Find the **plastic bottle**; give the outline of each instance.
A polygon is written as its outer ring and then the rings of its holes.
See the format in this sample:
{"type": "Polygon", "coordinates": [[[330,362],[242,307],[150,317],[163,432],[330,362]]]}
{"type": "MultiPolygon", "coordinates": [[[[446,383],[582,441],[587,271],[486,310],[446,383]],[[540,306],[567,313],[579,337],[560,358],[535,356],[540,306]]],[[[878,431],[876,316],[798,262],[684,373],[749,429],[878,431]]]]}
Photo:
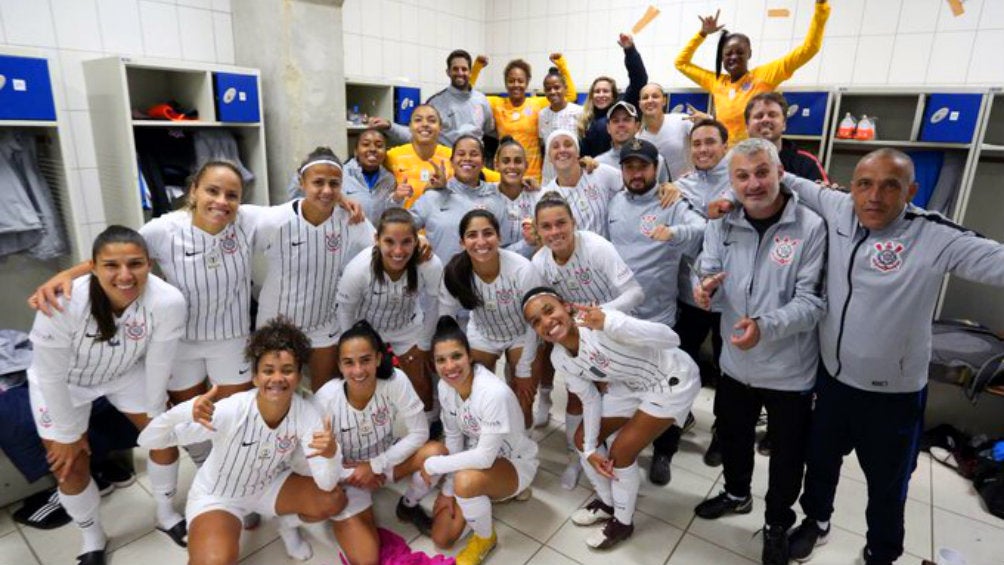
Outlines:
{"type": "Polygon", "coordinates": [[[854,135],[854,140],[865,141],[874,140],[876,137],[874,118],[870,118],[866,115],[863,115],[861,119],[858,123],[854,135]]]}
{"type": "Polygon", "coordinates": [[[857,126],[857,122],[851,113],[849,111],[839,124],[836,136],[839,139],[850,139],[854,138],[855,131],[857,126]]]}

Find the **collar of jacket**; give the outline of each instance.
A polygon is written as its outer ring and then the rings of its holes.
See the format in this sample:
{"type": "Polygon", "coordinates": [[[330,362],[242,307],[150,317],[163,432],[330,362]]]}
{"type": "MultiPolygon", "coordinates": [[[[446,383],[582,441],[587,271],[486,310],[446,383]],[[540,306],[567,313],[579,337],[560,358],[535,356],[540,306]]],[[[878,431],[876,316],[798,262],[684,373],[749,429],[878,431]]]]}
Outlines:
{"type": "Polygon", "coordinates": [[[488,196],[498,191],[494,184],[488,183],[481,179],[477,187],[471,187],[465,184],[453,177],[451,177],[447,182],[446,188],[451,192],[459,195],[472,196],[488,196]]]}
{"type": "Polygon", "coordinates": [[[632,191],[625,186],[624,191],[625,196],[629,201],[637,203],[646,203],[658,200],[658,188],[659,184],[657,180],[653,187],[643,193],[636,193],[632,191]]]}
{"type": "Polygon", "coordinates": [[[450,95],[456,98],[466,99],[471,97],[472,93],[472,89],[470,87],[466,90],[461,90],[457,88],[450,84],[446,90],[450,95]]]}

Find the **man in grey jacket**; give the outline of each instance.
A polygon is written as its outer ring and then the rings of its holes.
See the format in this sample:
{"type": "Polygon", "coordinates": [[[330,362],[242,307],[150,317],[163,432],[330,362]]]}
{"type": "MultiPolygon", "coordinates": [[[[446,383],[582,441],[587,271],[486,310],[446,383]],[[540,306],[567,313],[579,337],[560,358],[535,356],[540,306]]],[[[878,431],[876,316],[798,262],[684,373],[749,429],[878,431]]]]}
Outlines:
{"type": "Polygon", "coordinates": [[[928,365],[931,353],[931,322],[944,274],[949,273],[977,282],[1004,287],[1004,245],[985,238],[936,214],[909,204],[917,189],[912,160],[900,151],[882,148],[861,158],[854,171],[850,194],[824,189],[814,183],[791,175],[784,180],[806,205],[824,217],[828,232],[826,287],[830,307],[819,325],[822,365],[817,385],[804,491],[801,502],[806,518],[790,537],[791,558],[801,561],[809,559],[815,546],[826,542],[842,458],[854,449],[868,482],[867,537],[864,558],[866,564],[891,564],[903,553],[904,511],[910,477],[915,467],[927,393],[928,365]]]}
{"type": "Polygon", "coordinates": [[[754,444],[757,420],[764,406],[775,426],[766,504],[762,559],[764,565],[786,565],[789,561],[787,533],[797,519],[792,507],[800,493],[819,349],[816,327],[825,310],[821,284],[826,245],[826,228],[821,217],[798,203],[798,197],[782,191],[780,179],[784,172],[775,145],[763,139],[748,139],[734,146],[730,163],[731,186],[742,205],[722,218],[709,223],[698,267],[702,281],[694,287],[694,299],[704,308],[710,308],[712,294],[721,313],[721,333],[730,336],[725,342],[720,361],[722,372],[716,391],[717,434],[723,454],[724,488],[721,493],[699,504],[694,512],[704,519],[715,519],[729,513],[747,513],[752,510],[751,483],[754,466],[754,444]]]}
{"type": "MultiPolygon", "coordinates": [[[[473,89],[470,84],[471,56],[466,50],[458,49],[448,54],[446,74],[450,79],[450,85],[427,99],[426,103],[432,106],[438,111],[442,121],[439,143],[451,148],[455,140],[468,133],[482,140],[486,134],[494,134],[495,130],[494,116],[486,96],[479,91],[473,89]]],[[[390,140],[396,144],[403,144],[412,141],[409,127],[398,124],[394,124],[383,118],[373,118],[370,122],[371,126],[383,130],[390,129],[386,132],[390,140]]]]}

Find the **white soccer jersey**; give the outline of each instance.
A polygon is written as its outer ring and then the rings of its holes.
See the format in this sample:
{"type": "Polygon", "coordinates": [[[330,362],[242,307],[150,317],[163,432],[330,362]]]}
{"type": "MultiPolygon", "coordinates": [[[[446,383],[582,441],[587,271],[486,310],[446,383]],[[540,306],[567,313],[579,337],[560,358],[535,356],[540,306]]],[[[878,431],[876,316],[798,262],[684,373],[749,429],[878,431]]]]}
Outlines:
{"type": "MultiPolygon", "coordinates": [[[[568,103],[562,110],[555,112],[548,107],[541,109],[538,118],[538,129],[539,137],[542,143],[555,131],[561,130],[571,132],[578,138],[577,127],[578,121],[583,111],[583,107],[574,103],[568,103]]],[[[554,178],[556,174],[545,147],[542,181],[544,185],[554,178]]]]}
{"type": "Polygon", "coordinates": [[[556,191],[568,202],[575,220],[577,229],[591,231],[605,237],[607,233],[607,211],[609,200],[624,187],[621,172],[617,169],[601,163],[592,173],[583,173],[575,187],[562,187],[557,184],[557,179],[552,180],[541,190],[542,194],[552,191],[556,191]]]}
{"type": "Polygon", "coordinates": [[[194,226],[191,213],[187,210],[172,212],[154,219],[142,226],[139,231],[147,242],[151,258],[157,262],[167,281],[182,291],[188,306],[188,313],[184,340],[222,340],[247,336],[250,329],[251,261],[256,224],[255,218],[263,208],[243,204],[238,211],[236,221],[227,226],[218,234],[212,235],[194,226]]]}
{"type": "Polygon", "coordinates": [[[638,134],[636,138],[649,141],[656,146],[664,160],[674,181],[693,169],[690,159],[689,140],[689,135],[693,125],[686,114],[673,112],[665,114],[663,123],[659,131],[654,133],[643,127],[638,134]]]}
{"type": "Polygon", "coordinates": [[[385,272],[379,281],[374,276],[372,265],[374,253],[380,253],[373,245],[357,254],[347,265],[339,283],[337,297],[337,313],[341,332],[345,331],[358,321],[365,319],[382,335],[407,333],[414,336],[414,343],[427,350],[438,319],[438,292],[442,277],[443,265],[437,256],[418,265],[418,283],[416,292],[410,292],[407,287],[408,279],[407,273],[403,273],[397,281],[391,280],[385,272]]]}
{"type": "Polygon", "coordinates": [[[582,398],[584,409],[588,403],[591,409],[585,431],[588,439],[594,438],[598,432],[600,395],[593,383],[601,382],[609,385],[608,394],[633,397],[652,393],[669,396],[675,387],[680,388],[695,376],[689,370],[692,364],[678,347],[680,343],[679,337],[667,325],[637,319],[615,310],[605,311],[604,330],[598,331],[585,327],[579,327],[579,343],[577,355],[573,356],[558,343],[553,347],[551,358],[555,371],[565,375],[568,390],[582,398]]]}
{"type": "Polygon", "coordinates": [[[375,230],[368,220],[357,224],[350,224],[348,211],[337,207],[327,220],[316,226],[304,219],[302,209],[303,199],[269,209],[261,215],[258,226],[257,245],[266,258],[269,267],[260,293],[257,320],[259,326],[279,315],[289,318],[305,331],[310,332],[334,320],[336,295],[340,276],[345,266],[359,251],[372,243],[375,230]]]}
{"type": "Polygon", "coordinates": [[[391,379],[378,380],[374,395],[363,409],[357,409],[348,402],[345,380],[341,379],[330,380],[316,393],[315,400],[324,415],[330,415],[345,461],[369,461],[374,472],[379,474],[389,471],[416,452],[428,440],[429,432],[423,405],[406,374],[395,368],[391,379]],[[398,440],[392,431],[398,418],[404,422],[408,433],[398,440]]]}
{"type": "Polygon", "coordinates": [[[522,223],[527,220],[533,221],[535,211],[535,207],[543,191],[528,191],[524,190],[514,201],[503,194],[503,199],[506,205],[507,221],[501,222],[503,229],[507,230],[508,234],[500,234],[500,240],[514,242],[509,248],[518,252],[527,246],[523,237],[522,223]]]}
{"type": "Polygon", "coordinates": [[[441,416],[449,455],[429,457],[424,464],[426,472],[433,475],[440,475],[466,469],[487,469],[500,457],[511,459],[535,459],[538,447],[525,430],[522,410],[514,393],[505,382],[483,366],[475,364],[471,393],[467,399],[462,399],[458,393],[441,379],[437,388],[442,407],[441,416]]]}
{"type": "MultiPolygon", "coordinates": [[[[292,467],[294,456],[305,456],[315,451],[308,447],[314,432],[324,430],[320,412],[312,402],[294,393],[288,413],[274,429],[269,427],[261,416],[257,403],[258,389],[238,393],[216,402],[212,422],[215,432],[193,422],[193,399],[178,405],[153,420],[139,436],[138,443],[142,448],[155,449],[210,440],[213,446],[208,458],[197,473],[194,482],[203,493],[226,499],[241,498],[263,494],[275,480],[292,467]]],[[[322,490],[331,490],[337,483],[341,472],[342,450],[340,446],[333,458],[313,457],[307,459],[314,480],[322,490]]]]}
{"type": "Polygon", "coordinates": [[[98,326],[90,311],[89,287],[92,274],[74,279],[71,297],[62,312],[54,311],[51,318],[40,312],[36,316],[30,335],[34,350],[32,363],[27,372],[32,384],[39,387],[46,402],[56,436],[69,431],[68,423],[61,418],[75,404],[73,390],[79,388],[94,388],[119,379],[138,363],[143,362],[145,366],[147,409],[151,415],[162,413],[166,405],[166,389],[175,348],[184,330],[186,310],[183,296],[177,289],[151,274],[141,295],[116,318],[117,333],[110,340],[98,341],[98,326]]]}
{"type": "MultiPolygon", "coordinates": [[[[532,262],[543,278],[545,284],[558,290],[562,297],[569,302],[580,304],[604,304],[615,300],[630,286],[637,286],[633,273],[610,242],[593,232],[579,230],[575,232],[575,249],[572,255],[564,265],[558,265],[554,259],[553,252],[545,246],[533,256],[532,262]]],[[[637,304],[631,304],[628,309],[632,308],[637,304]]]]}

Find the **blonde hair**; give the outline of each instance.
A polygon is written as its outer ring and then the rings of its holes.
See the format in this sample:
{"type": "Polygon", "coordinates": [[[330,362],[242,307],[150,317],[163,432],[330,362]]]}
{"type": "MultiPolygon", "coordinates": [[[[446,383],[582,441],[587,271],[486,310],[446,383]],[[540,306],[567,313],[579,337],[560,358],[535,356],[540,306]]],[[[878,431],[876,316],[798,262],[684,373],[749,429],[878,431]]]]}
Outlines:
{"type": "Polygon", "coordinates": [[[583,111],[579,119],[577,128],[579,137],[584,138],[595,117],[595,109],[593,101],[593,92],[598,82],[603,81],[610,83],[612,96],[615,102],[619,95],[617,88],[616,82],[613,78],[606,76],[600,76],[595,79],[590,86],[585,104],[583,106],[583,111]]]}

